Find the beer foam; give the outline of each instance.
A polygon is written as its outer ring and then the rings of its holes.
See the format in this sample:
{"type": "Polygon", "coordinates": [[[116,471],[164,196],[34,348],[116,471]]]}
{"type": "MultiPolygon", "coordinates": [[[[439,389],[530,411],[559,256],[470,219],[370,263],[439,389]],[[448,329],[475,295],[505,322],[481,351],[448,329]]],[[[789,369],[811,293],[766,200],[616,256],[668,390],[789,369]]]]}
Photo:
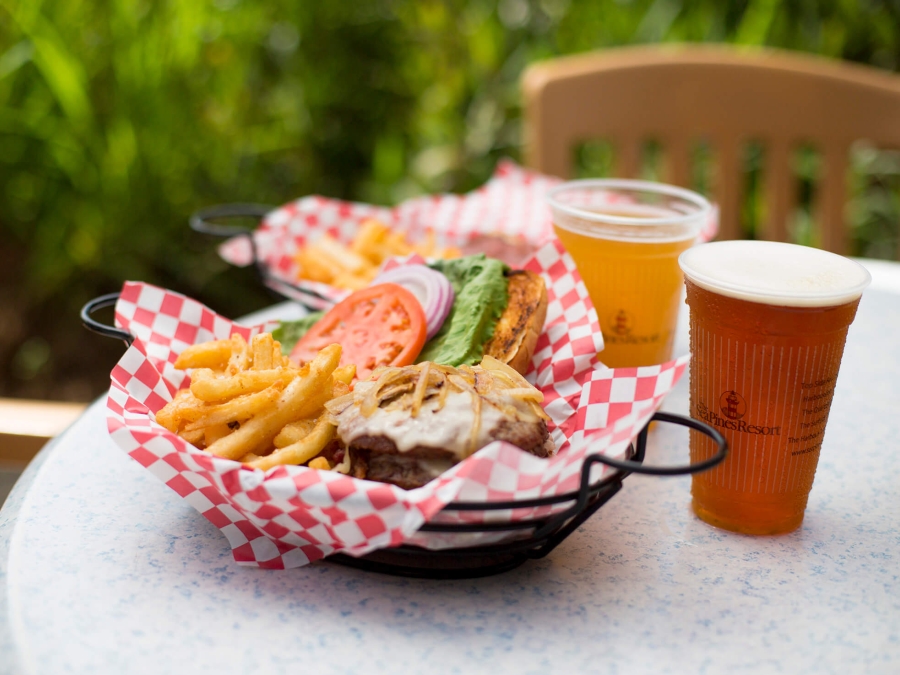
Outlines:
{"type": "Polygon", "coordinates": [[[859,298],[871,281],[871,274],[859,263],[835,254],[810,247],[777,242],[736,240],[715,242],[696,246],[685,251],[679,258],[679,263],[687,278],[696,285],[714,293],[752,302],[779,306],[818,307],[842,304],[859,298]]]}

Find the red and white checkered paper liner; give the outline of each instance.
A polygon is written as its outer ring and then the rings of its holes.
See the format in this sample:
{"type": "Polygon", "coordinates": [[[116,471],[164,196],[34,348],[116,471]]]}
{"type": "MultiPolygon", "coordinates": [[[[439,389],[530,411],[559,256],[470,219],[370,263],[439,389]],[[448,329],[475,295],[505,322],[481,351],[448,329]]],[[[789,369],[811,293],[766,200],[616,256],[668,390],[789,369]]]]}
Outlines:
{"type": "MultiPolygon", "coordinates": [[[[311,307],[324,308],[345,297],[349,292],[321,283],[298,280],[295,254],[299,248],[327,233],[345,244],[351,243],[363,221],[373,218],[407,234],[411,241],[421,241],[428,232],[434,232],[437,243],[443,246],[461,246],[476,235],[497,234],[520,237],[536,248],[554,237],[551,216],[546,200],[546,193],[562,180],[520,167],[508,159],[499,163],[493,176],[484,186],[464,195],[446,194],[414,198],[391,208],[336,200],[318,196],[306,196],[270,212],[253,234],[258,257],[267,273],[266,283],[276,292],[311,307]]],[[[233,265],[244,266],[254,263],[252,250],[246,237],[237,237],[226,242],[218,249],[222,258],[233,265]]],[[[700,235],[701,241],[708,241],[716,235],[718,224],[716,209],[700,235]]]]}
{"type": "MultiPolygon", "coordinates": [[[[659,366],[610,370],[598,362],[596,355],[603,345],[594,309],[572,261],[557,240],[544,245],[525,266],[545,276],[549,299],[547,320],[533,358],[529,378],[544,394],[552,434],[560,450],[554,458],[540,459],[504,442],[493,442],[422,488],[406,491],[395,486],[297,466],[282,466],[264,471],[213,456],[194,447],[157,424],[151,416],[171,398],[186,376],[171,365],[186,346],[239,333],[246,337],[275,328],[274,322],[248,327],[235,324],[185,296],[143,283],[126,282],[116,306],[116,323],[136,338],[112,372],[107,415],[109,433],[116,443],[223,531],[239,564],[272,568],[298,567],[338,551],[357,556],[406,542],[433,548],[493,542],[496,535],[435,535],[417,532],[424,522],[485,522],[499,518],[519,519],[566,508],[571,504],[510,512],[440,512],[451,500],[490,501],[546,497],[577,489],[585,455],[596,453],[621,456],[686,368],[687,356],[659,366]]],[[[605,470],[598,467],[592,479],[598,480],[605,470]]]]}

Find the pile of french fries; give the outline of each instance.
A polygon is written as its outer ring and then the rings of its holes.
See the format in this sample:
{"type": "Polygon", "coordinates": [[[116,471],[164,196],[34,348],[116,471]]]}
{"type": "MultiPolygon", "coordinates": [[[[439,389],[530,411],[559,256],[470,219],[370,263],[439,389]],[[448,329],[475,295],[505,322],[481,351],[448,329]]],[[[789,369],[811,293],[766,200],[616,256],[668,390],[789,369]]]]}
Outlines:
{"type": "Polygon", "coordinates": [[[373,218],[363,222],[351,246],[346,246],[329,235],[324,235],[315,242],[299,249],[295,255],[299,279],[325,283],[345,290],[358,290],[367,286],[372,282],[383,262],[390,257],[410,255],[415,252],[425,258],[451,258],[460,256],[461,252],[454,248],[441,248],[436,245],[434,234],[430,232],[424,241],[417,244],[409,243],[402,232],[394,232],[387,226],[373,218]]]}
{"type": "Polygon", "coordinates": [[[349,392],[355,369],[354,365],[338,367],[342,349],[337,343],[326,347],[308,364],[298,367],[282,354],[280,343],[269,333],[260,333],[247,341],[237,333],[227,340],[217,340],[190,346],[179,355],[174,365],[177,369],[190,370],[190,387],[178,391],[172,400],[156,414],[156,422],[195,446],[217,456],[239,461],[263,470],[282,464],[306,464],[312,468],[337,470],[346,473],[349,468],[349,461],[335,466],[321,454],[333,440],[335,428],[327,419],[324,408],[325,402],[349,392]]]}

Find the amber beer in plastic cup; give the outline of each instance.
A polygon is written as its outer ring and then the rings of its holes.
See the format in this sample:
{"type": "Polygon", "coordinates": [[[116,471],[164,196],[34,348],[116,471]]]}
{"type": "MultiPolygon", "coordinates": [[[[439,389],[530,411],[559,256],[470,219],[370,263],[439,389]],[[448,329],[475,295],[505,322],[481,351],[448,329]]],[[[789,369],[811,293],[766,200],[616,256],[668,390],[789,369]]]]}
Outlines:
{"type": "MultiPolygon", "coordinates": [[[[791,244],[757,241],[726,241],[700,245],[683,253],[679,261],[685,275],[690,316],[690,415],[717,428],[727,439],[730,450],[725,461],[711,470],[692,476],[692,507],[702,520],[719,527],[748,534],[776,534],[792,531],[801,525],[817,466],[847,334],[862,293],[872,278],[866,269],[854,261],[821,250],[791,244]]],[[[690,441],[691,458],[695,463],[717,452],[711,440],[692,430],[690,441]]]]}
{"type": "Polygon", "coordinates": [[[570,181],[551,190],[548,197],[555,233],[573,259],[596,309],[604,340],[604,348],[598,357],[610,368],[655,365],[671,359],[678,316],[684,291],[683,276],[677,262],[679,254],[694,244],[702,226],[711,217],[711,206],[702,196],[685,189],[647,181],[599,179],[570,181]]]}

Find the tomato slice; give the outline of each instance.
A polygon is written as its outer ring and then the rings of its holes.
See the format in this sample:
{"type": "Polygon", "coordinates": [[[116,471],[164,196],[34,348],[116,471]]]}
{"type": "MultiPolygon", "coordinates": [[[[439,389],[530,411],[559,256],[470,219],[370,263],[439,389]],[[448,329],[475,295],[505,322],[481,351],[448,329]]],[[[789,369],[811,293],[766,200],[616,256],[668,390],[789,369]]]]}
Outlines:
{"type": "Polygon", "coordinates": [[[291,360],[302,365],[311,361],[322,348],[338,342],[342,347],[341,365],[355,364],[357,380],[366,380],[377,366],[399,366],[413,364],[426,341],[427,321],[422,306],[411,292],[396,283],[382,283],[354,292],[327,312],[296,344],[290,355],[291,360]]]}

